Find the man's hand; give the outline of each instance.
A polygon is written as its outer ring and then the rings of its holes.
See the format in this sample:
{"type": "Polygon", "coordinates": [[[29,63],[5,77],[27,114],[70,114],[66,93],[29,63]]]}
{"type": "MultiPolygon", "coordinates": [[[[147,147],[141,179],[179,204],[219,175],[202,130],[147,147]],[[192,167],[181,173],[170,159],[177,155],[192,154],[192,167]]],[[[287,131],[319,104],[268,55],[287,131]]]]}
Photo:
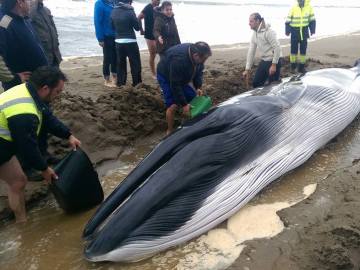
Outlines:
{"type": "Polygon", "coordinates": [[[72,149],[75,150],[76,150],[76,148],[81,146],[81,141],[76,138],[75,136],[71,135],[68,140],[69,140],[69,144],[72,149]]]}
{"type": "Polygon", "coordinates": [[[203,96],[204,95],[204,91],[200,89],[197,89],[197,95],[199,96],[203,96]]]}
{"type": "Polygon", "coordinates": [[[99,41],[99,46],[104,47],[104,42],[102,40],[100,43],[99,41]]]}
{"type": "Polygon", "coordinates": [[[20,78],[22,82],[24,82],[28,81],[31,74],[31,72],[29,71],[24,71],[26,72],[17,73],[17,74],[20,78]]]}
{"type": "Polygon", "coordinates": [[[250,70],[245,70],[242,74],[243,77],[245,81],[246,87],[248,90],[249,88],[249,84],[250,74],[250,70]]]}
{"type": "Polygon", "coordinates": [[[276,72],[276,64],[272,64],[270,68],[269,69],[269,75],[271,76],[275,74],[276,72]]]}
{"type": "Polygon", "coordinates": [[[242,74],[242,75],[247,81],[249,79],[250,71],[249,70],[245,70],[242,74]]]}
{"type": "Polygon", "coordinates": [[[183,106],[183,115],[187,117],[191,116],[190,115],[190,104],[186,104],[188,105],[183,106]]]}
{"type": "Polygon", "coordinates": [[[159,42],[162,46],[164,43],[162,36],[159,36],[158,39],[159,42]]]}
{"type": "Polygon", "coordinates": [[[54,171],[51,167],[47,167],[47,169],[46,170],[42,172],[42,175],[46,184],[51,184],[53,180],[57,180],[58,178],[58,177],[54,171]]]}

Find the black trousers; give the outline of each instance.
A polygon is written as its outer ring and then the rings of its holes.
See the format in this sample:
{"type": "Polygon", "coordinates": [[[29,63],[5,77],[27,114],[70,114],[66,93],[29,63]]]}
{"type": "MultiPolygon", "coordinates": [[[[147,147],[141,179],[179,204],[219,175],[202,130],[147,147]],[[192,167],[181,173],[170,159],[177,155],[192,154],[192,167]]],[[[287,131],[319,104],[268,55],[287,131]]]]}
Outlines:
{"type": "Polygon", "coordinates": [[[116,56],[115,39],[114,37],[106,36],[104,37],[103,56],[103,74],[105,78],[109,77],[110,75],[110,71],[111,69],[111,73],[115,74],[117,70],[116,67],[116,56]]]}
{"type": "Polygon", "coordinates": [[[253,86],[254,88],[262,86],[265,84],[265,83],[267,79],[269,83],[276,81],[278,81],[280,77],[281,63],[281,58],[280,58],[278,63],[276,66],[276,71],[274,75],[269,76],[269,71],[271,64],[272,66],[272,61],[267,61],[261,60],[255,74],[253,81],[253,86]]]}
{"type": "Polygon", "coordinates": [[[126,85],[127,73],[127,63],[126,59],[129,58],[130,67],[131,69],[132,81],[132,85],[134,86],[142,82],[141,73],[141,62],[139,48],[137,42],[133,42],[129,43],[116,43],[117,61],[117,86],[126,85]]]}

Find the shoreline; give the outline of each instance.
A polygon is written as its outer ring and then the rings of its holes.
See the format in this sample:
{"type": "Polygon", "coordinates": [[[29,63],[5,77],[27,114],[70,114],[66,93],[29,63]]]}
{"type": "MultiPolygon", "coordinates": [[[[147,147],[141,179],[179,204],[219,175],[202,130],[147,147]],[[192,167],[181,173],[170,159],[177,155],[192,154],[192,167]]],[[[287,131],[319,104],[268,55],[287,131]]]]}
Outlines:
{"type": "MultiPolygon", "coordinates": [[[[135,88],[128,85],[120,88],[108,88],[104,86],[101,71],[101,57],[81,57],[71,59],[61,64],[69,78],[64,94],[53,106],[56,115],[68,125],[76,136],[82,141],[83,147],[97,168],[106,167],[106,160],[115,161],[129,148],[152,136],[159,140],[165,132],[165,120],[163,103],[157,82],[151,79],[148,63],[148,54],[146,50],[141,52],[143,71],[143,83],[135,88]]],[[[317,179],[318,187],[314,194],[298,205],[281,211],[280,216],[287,229],[281,234],[270,239],[252,240],[246,243],[248,247],[230,269],[275,269],[320,269],[318,262],[326,263],[326,269],[335,269],[330,267],[340,265],[326,260],[327,256],[342,256],[341,263],[352,265],[357,269],[360,265],[352,256],[353,252],[359,252],[359,246],[351,246],[352,241],[360,241],[360,216],[358,212],[360,201],[358,194],[360,187],[360,162],[354,159],[348,168],[335,167],[332,174],[325,179],[317,179]],[[334,204],[325,205],[328,215],[322,215],[322,208],[318,206],[323,198],[331,198],[334,204]],[[284,264],[277,264],[283,261],[288,268],[281,268],[284,264]],[[278,250],[284,251],[279,255],[278,250]]],[[[222,48],[213,49],[213,55],[205,65],[204,78],[204,88],[216,103],[248,90],[241,76],[245,63],[247,48],[222,48]]],[[[330,67],[350,67],[360,56],[360,32],[356,32],[352,35],[342,35],[313,41],[309,45],[309,58],[308,71],[330,67]]],[[[27,187],[27,202],[37,205],[48,193],[45,184],[31,181],[27,187]]],[[[60,157],[67,151],[66,142],[53,138],[50,142],[53,152],[60,157]]],[[[0,223],[7,225],[2,214],[8,210],[5,197],[0,184],[0,223]]],[[[284,47],[283,51],[285,63],[282,70],[282,77],[290,76],[288,61],[288,48],[284,47]]],[[[341,136],[346,138],[350,130],[356,134],[360,129],[360,124],[358,118],[341,136]]],[[[323,148],[330,149],[338,143],[336,139],[323,148]]],[[[346,144],[338,146],[345,148],[346,144]]],[[[128,84],[131,80],[129,73],[128,84]]]]}
{"type": "MultiPolygon", "coordinates": [[[[248,49],[249,42],[240,42],[238,43],[224,44],[220,44],[210,45],[213,51],[224,50],[244,49],[248,49]]],[[[338,37],[347,37],[356,36],[360,35],[360,28],[359,30],[336,34],[337,35],[328,35],[317,37],[312,37],[308,40],[310,44],[311,43],[326,39],[330,39],[338,37]]],[[[101,58],[102,60],[102,54],[98,54],[100,55],[80,56],[67,56],[63,57],[63,63],[66,62],[64,63],[71,61],[80,59],[95,58],[101,58]]],[[[289,38],[285,38],[287,39],[280,39],[281,47],[284,48],[290,47],[290,43],[289,38]]],[[[139,49],[141,54],[148,53],[147,47],[143,49],[139,49]]]]}

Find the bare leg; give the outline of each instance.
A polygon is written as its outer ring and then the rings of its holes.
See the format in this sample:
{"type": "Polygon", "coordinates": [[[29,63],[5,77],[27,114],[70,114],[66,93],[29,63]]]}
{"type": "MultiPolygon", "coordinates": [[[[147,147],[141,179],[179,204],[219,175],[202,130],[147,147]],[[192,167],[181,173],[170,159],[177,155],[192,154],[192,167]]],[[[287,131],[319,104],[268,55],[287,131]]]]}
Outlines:
{"type": "Polygon", "coordinates": [[[8,195],[9,205],[15,215],[16,221],[17,223],[24,222],[28,219],[26,218],[25,201],[25,196],[24,191],[27,181],[27,179],[19,163],[19,162],[14,155],[9,161],[5,163],[0,166],[0,179],[5,181],[8,187],[8,195]]]}
{"type": "Polygon", "coordinates": [[[177,106],[176,104],[172,104],[168,109],[167,107],[166,114],[166,119],[168,127],[166,134],[169,135],[172,131],[173,133],[174,127],[174,120],[175,112],[177,108],[177,106]]]}
{"type": "Polygon", "coordinates": [[[146,39],[147,47],[148,45],[149,57],[149,63],[151,72],[153,77],[156,78],[155,64],[156,50],[156,44],[155,40],[152,40],[146,39]]]}

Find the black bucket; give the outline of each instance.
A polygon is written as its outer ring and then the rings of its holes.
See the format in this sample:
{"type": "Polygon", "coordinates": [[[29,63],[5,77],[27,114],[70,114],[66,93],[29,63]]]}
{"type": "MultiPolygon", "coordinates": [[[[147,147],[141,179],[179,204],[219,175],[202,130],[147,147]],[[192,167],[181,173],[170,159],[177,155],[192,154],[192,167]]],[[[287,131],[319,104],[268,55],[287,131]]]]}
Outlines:
{"type": "Polygon", "coordinates": [[[65,212],[72,213],[89,209],[101,203],[104,197],[103,191],[97,174],[90,160],[84,151],[79,148],[75,151],[71,151],[54,169],[59,178],[50,185],[50,189],[54,195],[59,205],[65,212]]]}

